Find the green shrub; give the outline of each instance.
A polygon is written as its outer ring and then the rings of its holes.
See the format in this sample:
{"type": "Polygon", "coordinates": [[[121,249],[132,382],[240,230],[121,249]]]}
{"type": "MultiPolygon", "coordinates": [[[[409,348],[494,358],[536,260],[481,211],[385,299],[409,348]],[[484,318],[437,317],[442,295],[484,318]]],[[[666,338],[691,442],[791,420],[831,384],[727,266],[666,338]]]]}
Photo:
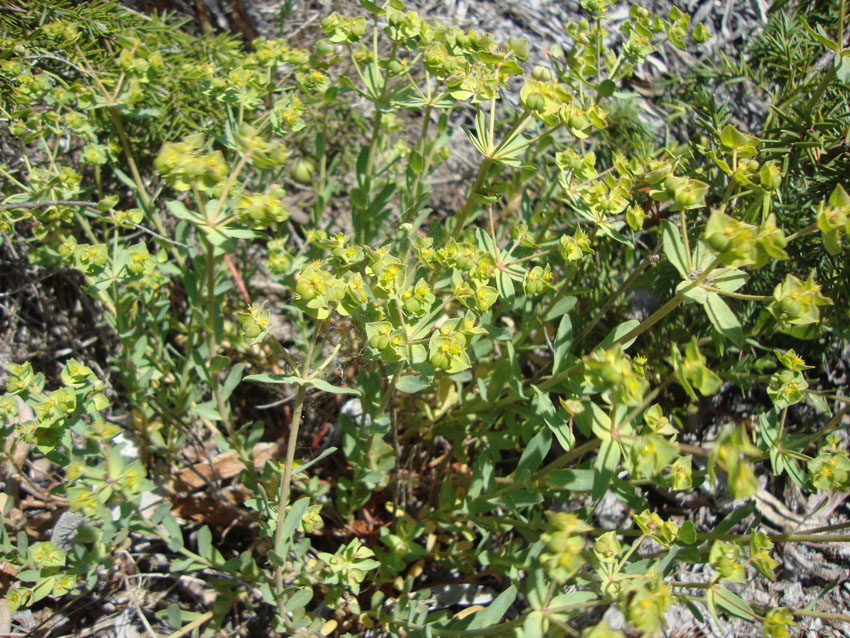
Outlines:
{"type": "MultiPolygon", "coordinates": [[[[201,572],[218,594],[215,604],[199,613],[172,605],[156,613],[163,626],[216,633],[235,609],[274,605],[276,630],[290,634],[358,635],[371,626],[393,635],[579,635],[575,620],[590,608],[616,605],[644,636],[662,635],[665,610],[680,600],[697,616],[729,614],[763,623],[766,636],[784,636],[795,619],[813,612],[750,605],[734,589],[757,571],[773,579],[775,542],[847,541],[835,528],[769,535],[753,514],[760,476],[788,479],[803,491],[849,489],[850,464],[841,431],[848,400],[840,388],[827,388],[795,350],[845,337],[849,200],[838,172],[811,159],[810,130],[835,144],[844,96],[845,50],[827,36],[845,15],[819,13],[815,26],[777,12],[757,47],[773,47],[792,19],[808,64],[828,48],[838,61],[820,83],[754,70],[780,87],[761,131],[740,131],[713,102],[693,100],[690,142],[665,144],[638,129],[626,80],[656,48],[704,41],[708,32],[677,9],[662,17],[634,6],[612,49],[606,43],[606,0],[582,1],[588,18],[567,27],[575,46],[550,50],[549,64],[527,69],[528,43],[427,22],[395,0],[382,6],[363,0],[364,15],[325,17],[325,38],[304,51],[279,40],[258,39],[246,55],[231,38],[191,38],[162,18],[128,17],[118,5],[43,3],[3,14],[2,116],[20,145],[23,162],[5,167],[1,224],[36,265],[78,272],[115,347],[106,379],[73,358],[39,371],[26,361],[13,366],[0,408],[10,452],[30,445],[66,478],[47,495],[86,517],[62,542],[30,542],[6,498],[0,552],[15,574],[5,599],[11,609],[96,589],[107,570],[145,539],[172,555],[171,573],[201,572]],[[184,448],[202,442],[235,456],[244,468],[234,483],[250,496],[238,510],[259,529],[250,549],[234,549],[216,529],[180,518],[171,476],[191,465],[184,448]],[[446,167],[453,112],[472,114],[466,133],[479,165],[456,210],[436,210],[429,176],[446,167]],[[493,574],[501,591],[489,605],[458,614],[429,608],[424,571],[493,574]],[[651,510],[646,486],[665,492],[727,489],[737,506],[711,530],[651,510]],[[254,464],[264,425],[249,408],[259,384],[284,385],[289,393],[287,449],[283,463],[254,464]],[[335,447],[299,461],[299,431],[323,424],[313,398],[353,394],[363,412],[342,411],[337,472],[326,463],[335,447]],[[692,412],[737,388],[765,391],[752,424],[722,422],[712,438],[688,425],[692,412]],[[594,526],[594,511],[609,491],[631,510],[634,527],[609,532],[594,526]],[[675,581],[672,570],[694,562],[712,566],[709,582],[675,581]],[[265,271],[284,294],[262,301],[251,275],[265,271]],[[117,443],[119,407],[132,416],[125,428],[135,444],[117,443]],[[285,324],[292,340],[278,340],[274,325],[285,324]],[[163,495],[146,503],[155,483],[163,495]]],[[[621,636],[601,622],[581,636],[621,636]]],[[[211,496],[224,499],[216,476],[203,480],[211,496]]]]}

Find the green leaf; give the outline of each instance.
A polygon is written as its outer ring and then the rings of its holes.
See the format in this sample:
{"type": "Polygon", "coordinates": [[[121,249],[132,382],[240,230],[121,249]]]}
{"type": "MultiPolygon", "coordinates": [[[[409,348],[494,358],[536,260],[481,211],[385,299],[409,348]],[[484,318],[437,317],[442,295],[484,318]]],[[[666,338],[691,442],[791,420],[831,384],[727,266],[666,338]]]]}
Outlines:
{"type": "Polygon", "coordinates": [[[714,328],[724,336],[736,345],[743,346],[743,333],[741,325],[737,317],[733,312],[721,298],[718,293],[710,292],[706,294],[706,300],[703,306],[714,328]]]}
{"type": "Polygon", "coordinates": [[[223,229],[214,228],[200,223],[200,227],[209,243],[216,247],[223,245],[227,241],[228,237],[224,234],[223,229]]]}
{"type": "Polygon", "coordinates": [[[234,365],[231,369],[221,387],[221,392],[224,400],[226,401],[231,395],[236,386],[242,381],[242,374],[246,366],[245,363],[240,362],[234,365]]]}
{"type": "Polygon", "coordinates": [[[279,557],[281,560],[285,560],[292,537],[295,530],[301,521],[306,511],[310,501],[310,497],[303,497],[294,503],[285,517],[282,529],[282,533],[284,540],[284,544],[279,557]]]}
{"type": "Polygon", "coordinates": [[[466,630],[489,627],[495,625],[502,619],[516,599],[517,593],[517,588],[511,585],[491,602],[486,608],[479,611],[474,615],[471,623],[467,626],[466,630]]]}
{"type": "Polygon", "coordinates": [[[162,113],[160,109],[152,107],[144,108],[131,110],[126,113],[127,116],[131,118],[144,119],[151,119],[160,117],[162,113]]]}
{"type": "Polygon", "coordinates": [[[551,472],[546,475],[546,482],[554,488],[567,490],[577,492],[588,492],[592,490],[594,482],[595,472],[589,469],[559,469],[551,472]]]}
{"type": "Polygon", "coordinates": [[[216,374],[229,364],[230,358],[226,356],[222,355],[215,355],[209,362],[208,366],[210,370],[210,374],[216,374]]]}
{"type": "Polygon", "coordinates": [[[333,385],[323,380],[315,378],[303,379],[299,377],[280,374],[270,374],[265,373],[245,376],[243,381],[250,381],[273,384],[287,384],[303,386],[312,386],[325,392],[336,394],[350,394],[360,396],[360,391],[354,388],[347,388],[333,385]]]}
{"type": "Polygon", "coordinates": [[[575,443],[575,438],[570,428],[568,421],[561,416],[556,410],[549,397],[548,393],[542,391],[536,386],[530,386],[534,393],[532,401],[532,408],[536,416],[542,419],[550,430],[556,437],[558,442],[565,451],[572,449],[575,443]]]}
{"type": "Polygon", "coordinates": [[[700,286],[694,285],[694,282],[687,280],[682,280],[677,286],[675,290],[677,294],[681,294],[684,298],[701,305],[705,305],[706,297],[708,292],[700,286]]]}
{"type": "Polygon", "coordinates": [[[714,161],[715,164],[725,173],[730,176],[734,173],[731,167],[726,161],[719,157],[716,151],[712,151],[707,152],[707,156],[714,161]]]}
{"type": "Polygon", "coordinates": [[[286,603],[286,610],[290,613],[298,609],[301,609],[307,605],[313,598],[313,589],[306,587],[297,589],[292,593],[289,596],[286,603]]]}
{"type": "Polygon", "coordinates": [[[607,79],[598,84],[597,91],[600,97],[610,97],[616,91],[616,85],[611,79],[607,79]]]}
{"type": "Polygon", "coordinates": [[[836,78],[841,82],[845,84],[850,83],[850,59],[845,51],[840,60],[836,59],[836,78]]]}
{"type": "Polygon", "coordinates": [[[610,491],[622,502],[632,509],[638,511],[645,507],[646,501],[643,495],[638,495],[634,486],[627,482],[620,479],[613,475],[610,480],[610,491]]]}
{"type": "Polygon", "coordinates": [[[814,486],[812,485],[811,478],[807,472],[803,470],[796,459],[786,454],[782,454],[780,457],[785,470],[794,483],[800,488],[806,491],[810,492],[814,491],[814,486]]]}
{"type": "Polygon", "coordinates": [[[749,275],[745,272],[737,269],[731,269],[715,277],[709,277],[708,284],[725,291],[733,292],[744,286],[749,279],[749,275]]]}
{"type": "Polygon", "coordinates": [[[715,585],[712,589],[716,606],[722,609],[730,615],[750,620],[756,619],[758,617],[748,603],[736,594],[722,587],[715,585]]]}
{"type": "Polygon", "coordinates": [[[567,367],[568,355],[572,342],[573,331],[570,315],[565,313],[562,318],[555,336],[553,358],[553,369],[552,374],[555,375],[567,367]]]}
{"type": "Polygon", "coordinates": [[[717,613],[715,601],[714,588],[709,588],[706,592],[706,604],[709,612],[711,616],[715,622],[716,626],[721,627],[723,626],[719,617],[717,613]]]}
{"type": "Polygon", "coordinates": [[[417,151],[413,150],[410,154],[408,160],[408,164],[414,174],[420,174],[424,168],[424,161],[421,154],[417,151]]]}
{"type": "Polygon", "coordinates": [[[195,413],[205,419],[212,421],[221,421],[222,418],[213,400],[212,400],[196,405],[194,408],[195,413]]]}
{"type": "Polygon", "coordinates": [[[661,220],[664,255],[676,269],[684,280],[689,280],[688,256],[684,246],[679,228],[668,220],[661,220]]]}
{"type": "Polygon", "coordinates": [[[546,607],[553,609],[557,609],[558,607],[571,606],[575,605],[577,607],[571,611],[562,612],[570,616],[579,615],[583,610],[579,605],[593,601],[598,600],[598,596],[595,592],[579,590],[568,593],[555,596],[546,607]]]}
{"type": "Polygon", "coordinates": [[[489,134],[489,128],[487,124],[487,116],[484,110],[477,106],[476,107],[475,123],[476,127],[476,136],[481,147],[483,148],[482,153],[486,156],[488,156],[492,148],[492,141],[489,134]]]}
{"type": "Polygon", "coordinates": [[[193,212],[189,211],[183,203],[177,200],[171,200],[166,202],[166,206],[174,217],[188,221],[193,224],[200,224],[204,222],[203,218],[199,215],[193,212]]]}
{"type": "Polygon", "coordinates": [[[592,491],[592,497],[594,501],[601,499],[610,486],[611,479],[616,471],[620,460],[620,448],[617,442],[610,438],[603,441],[598,454],[595,466],[594,479],[592,491]]]}
{"type": "Polygon", "coordinates": [[[544,638],[544,614],[540,611],[532,611],[527,616],[523,624],[523,634],[524,638],[544,638]]]}
{"type": "Polygon", "coordinates": [[[349,193],[350,199],[352,203],[356,208],[361,209],[365,209],[368,204],[367,196],[364,190],[360,188],[353,188],[349,193]]]}
{"type": "Polygon", "coordinates": [[[827,48],[838,53],[839,48],[838,43],[825,36],[822,32],[822,27],[818,24],[818,31],[813,30],[805,20],[801,20],[804,27],[811,37],[827,48]]]}
{"type": "Polygon", "coordinates": [[[552,435],[548,429],[544,429],[536,434],[527,445],[520,459],[515,473],[518,480],[526,480],[540,465],[551,447],[552,435]]]}
{"type": "Polygon", "coordinates": [[[368,64],[366,67],[364,77],[364,85],[371,98],[375,101],[380,97],[385,80],[379,69],[377,68],[377,64],[368,64]]]}
{"type": "Polygon", "coordinates": [[[162,525],[165,530],[168,540],[168,546],[171,551],[176,551],[184,546],[182,531],[174,516],[170,512],[162,519],[162,525]]]}
{"type": "Polygon", "coordinates": [[[44,598],[50,594],[55,584],[55,576],[50,576],[45,578],[40,583],[33,588],[31,594],[29,602],[32,604],[44,598]]]}
{"type": "Polygon", "coordinates": [[[259,231],[247,229],[229,228],[219,228],[218,231],[223,235],[229,238],[246,239],[253,239],[266,238],[267,236],[263,233],[259,231]]]}
{"type": "Polygon", "coordinates": [[[691,545],[697,542],[697,531],[692,521],[685,521],[678,531],[678,540],[687,545],[691,545]]]}
{"type": "Polygon", "coordinates": [[[207,560],[211,560],[212,556],[212,535],[209,527],[205,525],[199,530],[197,538],[198,555],[207,560]]]}
{"type": "Polygon", "coordinates": [[[697,621],[701,623],[705,623],[705,620],[700,609],[690,600],[684,597],[680,598],[680,600],[689,610],[697,621]]]}
{"type": "Polygon", "coordinates": [[[329,447],[324,450],[316,457],[304,463],[293,469],[292,474],[294,476],[307,470],[313,465],[317,463],[337,450],[337,447],[329,447]]]}
{"type": "Polygon", "coordinates": [[[169,623],[172,627],[179,629],[182,625],[181,611],[179,607],[175,604],[171,602],[166,609],[166,616],[169,623]]]}
{"type": "MultiPolygon", "coordinates": [[[[636,320],[628,320],[616,326],[603,340],[599,345],[598,348],[606,348],[631,331],[641,323],[636,320]]],[[[634,343],[636,337],[622,344],[623,351],[627,349],[634,343]]]]}
{"type": "Polygon", "coordinates": [[[137,190],[137,186],[134,180],[116,166],[111,166],[111,170],[119,180],[126,186],[135,191],[137,190]]]}
{"type": "Polygon", "coordinates": [[[576,306],[577,298],[573,296],[565,296],[557,301],[546,313],[543,318],[544,322],[552,321],[571,311],[576,306]]]}
{"type": "Polygon", "coordinates": [[[510,277],[506,272],[499,270],[496,274],[496,286],[502,298],[507,299],[514,297],[515,291],[513,283],[510,277]]]}
{"type": "Polygon", "coordinates": [[[806,402],[810,405],[820,414],[826,415],[827,417],[831,417],[832,413],[828,402],[823,395],[812,391],[806,391],[806,402]]]}
{"type": "Polygon", "coordinates": [[[748,504],[732,512],[725,517],[718,523],[713,532],[716,534],[726,534],[738,523],[751,514],[755,508],[755,502],[751,500],[748,504]]]}
{"type": "MultiPolygon", "coordinates": [[[[374,2],[370,0],[360,0],[360,3],[366,10],[375,15],[383,15],[384,11],[381,6],[374,2]]],[[[288,610],[290,605],[287,605],[288,610]]]]}
{"type": "Polygon", "coordinates": [[[720,139],[723,145],[729,148],[736,149],[740,149],[749,146],[754,146],[758,144],[759,139],[755,136],[739,132],[732,124],[727,124],[720,134],[720,139]]]}
{"type": "Polygon", "coordinates": [[[431,386],[430,381],[423,376],[411,374],[412,375],[404,375],[400,377],[396,385],[396,389],[405,393],[411,394],[419,392],[431,386]]]}

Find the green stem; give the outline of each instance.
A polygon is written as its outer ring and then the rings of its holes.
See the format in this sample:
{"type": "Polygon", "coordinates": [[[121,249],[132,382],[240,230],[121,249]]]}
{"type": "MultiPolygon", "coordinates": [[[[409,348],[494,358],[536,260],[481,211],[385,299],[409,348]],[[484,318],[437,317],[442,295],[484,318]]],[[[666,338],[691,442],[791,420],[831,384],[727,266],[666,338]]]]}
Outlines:
{"type": "MultiPolygon", "coordinates": [[[[828,72],[825,74],[809,100],[803,109],[803,113],[811,117],[812,110],[821,98],[830,84],[835,78],[837,71],[837,66],[832,64],[828,72]]],[[[841,27],[842,33],[840,39],[843,39],[843,26],[841,27]]],[[[840,4],[843,10],[843,0],[840,4]]]]}
{"type": "Polygon", "coordinates": [[[620,561],[619,561],[614,570],[613,575],[619,574],[632,554],[635,552],[647,537],[646,533],[642,533],[638,538],[630,547],[629,549],[620,561]]]}
{"type": "Polygon", "coordinates": [[[396,385],[399,379],[404,366],[403,362],[399,362],[388,385],[381,403],[375,415],[376,419],[381,417],[384,413],[388,406],[394,393],[396,385]]]}
{"type": "Polygon", "coordinates": [[[447,298],[436,308],[430,312],[424,317],[413,327],[412,332],[409,337],[409,342],[413,342],[419,338],[419,334],[423,331],[434,318],[446,309],[449,305],[455,301],[454,295],[452,295],[447,298]]]}
{"type": "MultiPolygon", "coordinates": [[[[722,213],[725,212],[728,202],[732,196],[738,183],[736,179],[732,177],[727,185],[727,187],[717,208],[718,211],[722,213]]],[[[733,166],[736,161],[736,150],[733,150],[733,166]]]]}
{"type": "MultiPolygon", "coordinates": [[[[239,175],[245,166],[250,156],[250,152],[244,152],[239,161],[234,169],[231,173],[222,191],[213,214],[206,220],[209,227],[214,227],[223,208],[229,194],[236,182],[239,175]]],[[[203,209],[199,210],[200,215],[205,215],[205,210],[203,209]]]]}
{"type": "Polygon", "coordinates": [[[651,265],[656,263],[658,251],[661,245],[660,241],[651,254],[647,255],[637,267],[632,272],[629,276],[606,300],[594,318],[590,321],[576,338],[573,343],[573,348],[583,341],[605,314],[624,293],[629,290],[640,275],[651,265]]]}
{"type": "Polygon", "coordinates": [[[628,333],[616,341],[615,344],[623,344],[632,340],[653,326],[669,314],[684,302],[684,298],[681,294],[677,294],[643,322],[628,333]]]}
{"type": "Polygon", "coordinates": [[[716,258],[713,263],[701,273],[697,279],[677,294],[654,313],[625,335],[616,341],[615,344],[623,344],[631,341],[644,332],[653,326],[669,314],[685,301],[685,294],[694,288],[701,285],[712,271],[720,264],[716,258]]]}
{"type": "MultiPolygon", "coordinates": [[[[278,598],[278,607],[281,618],[285,618],[286,608],[286,603],[284,595],[283,568],[286,557],[282,555],[286,541],[283,532],[285,517],[290,498],[291,480],[298,435],[307,388],[299,384],[294,401],[294,406],[290,425],[284,469],[280,484],[279,497],[279,504],[274,542],[275,552],[278,556],[279,563],[275,567],[275,587],[278,598]]],[[[315,329],[305,357],[301,376],[307,379],[318,340],[326,325],[326,320],[317,325],[315,329]]]]}
{"type": "Polygon", "coordinates": [[[557,247],[545,250],[523,257],[515,259],[506,265],[506,267],[516,264],[544,257],[556,251],[557,251],[557,247]]]}
{"type": "Polygon", "coordinates": [[[696,589],[709,589],[713,586],[709,583],[698,583],[679,581],[666,581],[670,586],[683,588],[696,589]]]}
{"type": "Polygon", "coordinates": [[[488,142],[488,149],[493,142],[495,135],[495,126],[496,116],[495,112],[497,95],[495,93],[491,99],[489,117],[488,142]]]}
{"type": "Polygon", "coordinates": [[[467,198],[463,206],[455,218],[455,225],[451,234],[451,238],[456,238],[460,233],[466,223],[466,221],[476,204],[476,194],[483,184],[493,160],[488,157],[484,157],[475,180],[469,191],[467,198]]]}
{"type": "MultiPolygon", "coordinates": [[[[597,437],[570,450],[542,468],[533,473],[530,480],[532,484],[536,481],[543,481],[547,475],[556,470],[561,468],[572,460],[578,459],[597,448],[601,442],[597,437]]],[[[526,484],[522,482],[516,482],[512,480],[509,484],[502,487],[489,494],[490,499],[525,488],[526,484]]]]}
{"type": "MultiPolygon", "coordinates": [[[[810,530],[802,533],[770,534],[766,534],[767,538],[776,543],[790,543],[794,542],[813,543],[833,543],[850,542],[850,534],[822,534],[814,533],[810,530]]],[[[730,542],[748,543],[755,534],[700,533],[696,535],[697,541],[707,541],[718,540],[730,542]]],[[[629,529],[627,530],[617,530],[618,535],[626,537],[637,537],[644,533],[638,529],[629,529]]],[[[602,528],[594,528],[594,533],[599,534],[610,531],[602,528]]],[[[595,439],[591,442],[599,443],[599,439],[595,439]]]]}
{"type": "Polygon", "coordinates": [[[489,228],[491,241],[492,241],[492,249],[491,253],[495,263],[499,263],[500,252],[495,229],[495,223],[493,213],[492,205],[488,205],[489,228]]]}
{"type": "Polygon", "coordinates": [[[686,210],[682,210],[680,213],[681,237],[682,236],[684,250],[688,268],[688,272],[693,272],[693,266],[687,226],[686,210]]]}
{"type": "Polygon", "coordinates": [[[811,617],[826,620],[850,622],[850,615],[821,612],[815,612],[802,609],[798,609],[796,610],[791,610],[792,615],[800,617],[811,617]]]}
{"type": "Polygon", "coordinates": [[[717,293],[721,295],[737,299],[757,301],[769,301],[773,300],[773,296],[759,295],[754,295],[725,290],[711,285],[703,284],[701,287],[707,291],[717,293]]]}
{"type": "Polygon", "coordinates": [[[819,230],[816,222],[786,237],[786,243],[790,242],[797,239],[802,236],[811,232],[819,230]]]}
{"type": "Polygon", "coordinates": [[[116,108],[110,108],[110,115],[120,139],[125,156],[142,203],[145,208],[151,215],[158,232],[164,235],[168,234],[167,233],[161,218],[152,205],[152,201],[148,193],[140,174],[131,150],[130,142],[122,123],[116,108]]]}
{"type": "Polygon", "coordinates": [[[411,195],[411,199],[402,220],[404,222],[409,222],[413,210],[413,206],[419,199],[420,194],[419,192],[423,177],[427,174],[430,158],[430,154],[426,159],[426,148],[427,134],[430,122],[430,116],[433,108],[432,104],[428,103],[423,114],[423,118],[417,150],[422,161],[421,171],[415,174],[412,186],[410,190],[411,195]]]}
{"type": "MultiPolygon", "coordinates": [[[[549,181],[548,186],[535,206],[534,212],[531,219],[533,219],[542,214],[541,212],[551,199],[554,191],[559,185],[559,179],[553,176],[549,181]]],[[[556,209],[553,207],[550,213],[544,216],[540,228],[535,237],[535,243],[540,244],[543,240],[556,215],[556,209]]]]}
{"type": "MultiPolygon", "coordinates": [[[[547,136],[555,132],[564,126],[562,122],[547,129],[543,132],[536,136],[528,139],[521,144],[516,147],[515,146],[515,150],[520,150],[532,145],[547,136]]],[[[557,183],[557,180],[554,181],[557,183]]]]}
{"type": "MultiPolygon", "coordinates": [[[[530,612],[529,611],[510,621],[487,627],[472,629],[448,629],[435,627],[431,625],[427,626],[389,618],[388,622],[412,632],[429,632],[433,635],[449,638],[464,638],[482,636],[492,636],[509,633],[509,630],[522,626],[530,612]]],[[[596,600],[557,606],[536,610],[545,615],[558,614],[569,611],[594,607],[610,605],[612,601],[608,600],[596,600]]]]}
{"type": "MultiPolygon", "coordinates": [[[[219,303],[215,291],[215,261],[214,248],[204,236],[202,240],[205,251],[205,265],[207,304],[207,324],[206,329],[208,356],[207,361],[210,367],[218,349],[218,341],[216,333],[216,314],[219,303]]],[[[210,371],[210,379],[211,389],[216,402],[217,409],[230,440],[242,460],[246,461],[240,441],[233,428],[229,413],[221,389],[218,374],[210,371]]]]}

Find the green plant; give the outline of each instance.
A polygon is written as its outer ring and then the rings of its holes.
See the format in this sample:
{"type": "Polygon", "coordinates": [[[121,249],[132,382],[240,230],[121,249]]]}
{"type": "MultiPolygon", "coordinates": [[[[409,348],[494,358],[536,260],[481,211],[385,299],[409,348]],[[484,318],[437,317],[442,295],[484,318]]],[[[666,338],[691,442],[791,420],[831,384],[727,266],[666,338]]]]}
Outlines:
{"type": "MultiPolygon", "coordinates": [[[[677,9],[662,17],[633,6],[614,48],[606,47],[606,0],[583,0],[587,18],[568,27],[574,46],[525,72],[529,44],[427,22],[395,0],[382,6],[363,0],[365,16],[330,15],[321,24],[328,38],[303,51],[278,40],[259,39],[245,55],[228,39],[189,38],[160,18],[123,24],[114,4],[74,8],[60,3],[4,14],[3,115],[22,150],[23,165],[4,168],[3,230],[18,237],[34,264],[76,271],[115,347],[107,380],[72,358],[47,375],[26,363],[14,366],[0,405],[6,437],[44,457],[68,480],[48,493],[88,519],[66,551],[17,533],[6,503],[1,551],[16,575],[5,597],[12,607],[97,587],[97,569],[139,539],[162,544],[173,556],[172,573],[200,572],[220,596],[197,617],[169,606],[157,620],[184,634],[204,623],[210,636],[243,607],[274,605],[276,631],[301,635],[355,635],[371,625],[393,635],[619,635],[603,623],[579,632],[576,622],[590,608],[618,605],[632,626],[650,636],[662,635],[664,611],[680,600],[699,618],[729,614],[763,623],[766,635],[781,636],[795,619],[816,612],[752,606],[734,588],[755,570],[772,579],[774,543],[848,541],[842,526],[769,535],[752,516],[759,475],[791,481],[802,490],[847,489],[850,463],[840,432],[848,401],[841,388],[825,389],[789,344],[840,336],[847,303],[840,285],[820,287],[825,269],[832,284],[841,268],[795,268],[788,257],[800,242],[815,242],[826,260],[845,255],[850,199],[833,178],[809,224],[784,231],[801,172],[779,161],[769,118],[759,135],[738,130],[710,104],[694,104],[700,136],[677,146],[643,136],[629,149],[608,130],[609,113],[629,118],[625,80],[656,48],[705,40],[706,30],[677,9]],[[258,529],[251,549],[229,547],[213,524],[195,525],[177,515],[173,485],[155,508],[139,499],[167,474],[198,470],[185,449],[196,444],[234,455],[243,469],[234,480],[249,496],[237,510],[258,529]],[[466,134],[480,163],[457,211],[433,211],[428,177],[446,160],[450,115],[462,109],[474,115],[466,134]],[[424,568],[470,577],[485,570],[504,585],[489,606],[457,614],[428,608],[424,568]],[[651,510],[646,487],[668,492],[725,487],[740,504],[711,530],[651,510]],[[754,426],[725,422],[711,441],[688,429],[688,411],[733,387],[765,389],[754,426]],[[270,384],[290,390],[284,462],[256,465],[254,454],[267,426],[250,415],[245,396],[270,384]],[[316,396],[353,395],[363,414],[341,416],[341,443],[300,461],[299,434],[317,426],[316,396]],[[631,510],[634,527],[610,532],[593,526],[594,510],[609,491],[631,510]],[[137,456],[113,442],[118,430],[111,406],[127,408],[137,456]],[[674,581],[673,570],[690,562],[712,566],[709,582],[674,581]],[[650,285],[660,304],[634,319],[628,295],[650,285]],[[265,268],[284,296],[261,301],[250,276],[265,268]],[[521,76],[517,110],[502,99],[521,76]],[[272,333],[281,316],[294,336],[288,341],[272,333]],[[580,495],[573,512],[551,510],[580,495]],[[31,420],[18,418],[22,403],[34,411],[31,420]],[[343,471],[328,470],[330,458],[342,459],[343,471]]],[[[843,46],[810,28],[805,33],[836,53],[836,70],[817,86],[797,85],[792,95],[813,106],[845,65],[843,46]]],[[[215,473],[201,477],[211,497],[226,501],[215,473]]],[[[833,24],[844,28],[843,2],[833,24]]]]}

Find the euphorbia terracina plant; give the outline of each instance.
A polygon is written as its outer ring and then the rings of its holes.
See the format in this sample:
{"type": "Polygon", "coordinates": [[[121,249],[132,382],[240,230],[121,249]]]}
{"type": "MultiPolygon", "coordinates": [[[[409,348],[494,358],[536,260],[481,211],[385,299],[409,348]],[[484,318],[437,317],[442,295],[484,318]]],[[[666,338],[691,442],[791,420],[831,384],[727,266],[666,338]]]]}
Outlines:
{"type": "MultiPolygon", "coordinates": [[[[675,8],[662,17],[634,5],[618,33],[606,30],[607,0],[582,0],[585,18],[567,27],[571,47],[550,46],[546,62],[531,65],[529,42],[429,22],[395,0],[382,5],[363,0],[361,14],[331,14],[320,23],[326,37],[301,50],[282,40],[259,38],[247,54],[230,38],[189,37],[165,18],[137,16],[112,3],[26,2],[0,9],[2,116],[21,156],[3,166],[3,238],[40,268],[69,270],[95,303],[111,355],[105,372],[82,358],[13,364],[0,405],[7,461],[45,502],[83,516],[64,534],[36,538],[10,493],[3,499],[3,597],[10,611],[98,593],[118,564],[153,565],[147,554],[166,553],[172,578],[194,573],[217,592],[208,608],[172,603],[144,620],[176,634],[225,632],[242,615],[273,605],[273,631],[294,635],[514,636],[623,637],[591,611],[618,606],[630,627],[648,636],[663,636],[665,611],[686,604],[698,621],[735,616],[763,624],[765,636],[783,638],[803,616],[850,621],[845,615],[751,604],[740,585],[758,573],[773,579],[778,543],[848,542],[840,526],[776,533],[753,514],[757,492],[790,483],[804,492],[850,488],[845,388],[828,388],[798,350],[847,337],[847,298],[830,298],[818,272],[798,269],[790,258],[799,242],[826,259],[847,260],[850,202],[841,174],[817,180],[823,197],[807,211],[795,211],[787,196],[812,173],[757,130],[743,131],[724,117],[699,119],[700,133],[681,143],[662,135],[615,141],[633,97],[625,80],[660,47],[694,47],[712,35],[675,8]],[[177,475],[198,461],[189,448],[232,454],[244,467],[238,476],[204,475],[203,490],[229,507],[252,541],[240,548],[219,526],[181,515],[177,475]],[[265,433],[288,441],[281,462],[254,463],[265,425],[252,410],[260,383],[285,385],[287,427],[265,433]],[[439,204],[431,177],[446,167],[461,122],[478,165],[455,205],[439,204]],[[735,501],[713,527],[699,528],[685,515],[666,515],[652,495],[696,491],[735,501]],[[429,584],[446,581],[487,583],[495,596],[478,607],[439,609],[431,602],[429,584]],[[322,425],[319,406],[331,395],[352,395],[359,409],[334,416],[343,430],[334,447],[301,447],[322,425]],[[763,390],[750,420],[698,419],[696,413],[737,390],[763,390]],[[596,509],[609,492],[628,508],[631,523],[611,532],[597,527],[596,509]],[[41,456],[62,481],[34,485],[26,465],[41,456]],[[694,563],[710,565],[698,583],[686,576],[694,563]]],[[[836,68],[804,96],[817,123],[819,95],[834,100],[848,65],[843,44],[844,2],[802,33],[836,68]]]]}

